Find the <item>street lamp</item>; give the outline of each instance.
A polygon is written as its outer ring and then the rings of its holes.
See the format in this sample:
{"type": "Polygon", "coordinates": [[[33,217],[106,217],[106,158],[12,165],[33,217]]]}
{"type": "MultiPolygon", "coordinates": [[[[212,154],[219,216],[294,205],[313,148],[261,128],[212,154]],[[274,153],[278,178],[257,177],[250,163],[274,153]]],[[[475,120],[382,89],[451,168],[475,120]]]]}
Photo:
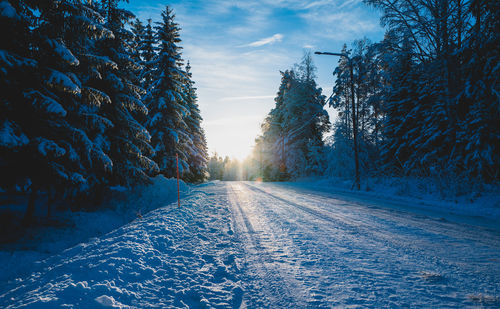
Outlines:
{"type": "Polygon", "coordinates": [[[350,89],[351,87],[352,107],[352,114],[353,134],[353,138],[355,162],[355,183],[358,190],[360,190],[360,186],[359,163],[358,147],[357,134],[357,118],[355,106],[354,88],[354,84],[353,65],[352,60],[347,54],[343,53],[321,52],[316,51],[315,54],[320,55],[331,55],[335,56],[344,57],[348,59],[350,70],[350,74],[351,82],[350,89]]]}

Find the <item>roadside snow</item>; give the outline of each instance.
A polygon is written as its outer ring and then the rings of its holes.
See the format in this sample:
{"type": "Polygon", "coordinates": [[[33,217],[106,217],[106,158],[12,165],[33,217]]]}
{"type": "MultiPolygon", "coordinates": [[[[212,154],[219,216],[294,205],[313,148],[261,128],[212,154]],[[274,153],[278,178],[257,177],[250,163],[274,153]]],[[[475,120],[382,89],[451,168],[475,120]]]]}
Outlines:
{"type": "Polygon", "coordinates": [[[182,201],[182,207],[178,208],[175,202],[150,212],[142,217],[101,237],[76,246],[32,265],[28,276],[20,276],[0,287],[0,308],[15,308],[23,306],[51,308],[57,307],[84,308],[112,307],[116,308],[177,307],[200,307],[210,304],[214,307],[225,308],[239,307],[243,292],[238,282],[239,269],[231,247],[235,241],[230,222],[230,211],[224,198],[220,198],[219,194],[197,191],[182,201]]]}
{"type": "Polygon", "coordinates": [[[289,184],[237,182],[214,182],[192,187],[179,209],[175,201],[163,202],[161,192],[170,190],[169,180],[158,179],[152,187],[143,188],[140,195],[129,194],[116,187],[113,209],[130,215],[131,210],[144,209],[143,213],[130,222],[96,238],[91,239],[39,261],[26,264],[24,272],[17,266],[15,276],[0,284],[0,308],[53,308],[58,307],[81,308],[244,308],[419,307],[470,307],[478,305],[496,307],[500,304],[500,263],[500,230],[465,224],[419,214],[409,202],[409,209],[386,209],[403,204],[374,202],[374,197],[357,197],[358,192],[341,194],[309,190],[306,184],[295,183],[289,184]]]}
{"type": "MultiPolygon", "coordinates": [[[[54,213],[49,222],[28,229],[23,236],[14,243],[6,243],[0,244],[0,286],[7,281],[28,274],[32,271],[32,265],[36,265],[42,260],[80,243],[86,242],[95,237],[99,237],[130,222],[138,217],[142,216],[155,209],[173,203],[177,198],[177,183],[175,179],[167,179],[161,175],[154,179],[152,184],[129,189],[122,187],[115,187],[110,197],[103,204],[100,211],[89,212],[81,211],[75,212],[67,211],[54,213]]],[[[25,200],[18,204],[9,205],[11,212],[22,215],[25,207],[25,200]]],[[[181,181],[181,197],[189,193],[190,189],[185,183],[181,181]]],[[[43,207],[37,207],[37,214],[38,218],[45,218],[45,213],[42,212],[43,207]]],[[[10,211],[3,205],[1,211],[10,211]]]]}
{"type": "Polygon", "coordinates": [[[403,206],[406,210],[432,212],[444,215],[473,216],[500,222],[500,185],[473,184],[461,183],[457,180],[455,184],[445,183],[439,183],[432,179],[416,178],[405,177],[401,178],[392,177],[388,178],[367,178],[363,179],[360,192],[352,189],[353,183],[352,179],[324,177],[317,177],[291,182],[279,183],[283,185],[296,188],[304,188],[327,193],[338,194],[356,199],[371,200],[380,203],[386,207],[399,207],[403,206]],[[470,185],[478,187],[471,189],[470,185]]]}

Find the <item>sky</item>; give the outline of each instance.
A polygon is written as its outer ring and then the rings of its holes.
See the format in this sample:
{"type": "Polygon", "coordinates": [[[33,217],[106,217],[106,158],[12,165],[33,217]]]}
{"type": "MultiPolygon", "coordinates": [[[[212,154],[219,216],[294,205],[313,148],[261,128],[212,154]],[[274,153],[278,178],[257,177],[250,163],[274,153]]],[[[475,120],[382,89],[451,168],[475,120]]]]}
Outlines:
{"type": "MultiPolygon", "coordinates": [[[[221,156],[227,156],[241,160],[251,153],[255,138],[260,134],[260,125],[274,105],[274,98],[279,87],[281,77],[280,72],[293,67],[294,63],[299,63],[305,51],[320,51],[339,52],[344,43],[350,44],[355,40],[366,37],[375,42],[381,40],[384,32],[379,21],[379,12],[357,0],[323,0],[309,1],[287,0],[237,0],[233,1],[213,0],[174,0],[170,1],[150,0],[132,0],[122,4],[144,22],[149,18],[158,22],[166,4],[173,8],[177,22],[181,28],[181,43],[183,59],[190,61],[197,92],[210,154],[216,151],[221,156]]],[[[326,96],[330,96],[334,81],[332,73],[339,59],[335,56],[314,56],[313,60],[317,68],[317,81],[326,96]]],[[[335,117],[335,112],[328,107],[331,118],[335,117]]]]}

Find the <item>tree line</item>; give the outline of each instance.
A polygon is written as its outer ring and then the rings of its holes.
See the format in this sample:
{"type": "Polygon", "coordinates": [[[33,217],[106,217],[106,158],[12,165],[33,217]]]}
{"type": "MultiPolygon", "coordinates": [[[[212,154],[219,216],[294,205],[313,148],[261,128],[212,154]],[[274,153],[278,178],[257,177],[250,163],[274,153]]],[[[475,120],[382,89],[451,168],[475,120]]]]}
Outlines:
{"type": "Polygon", "coordinates": [[[176,153],[178,156],[182,178],[188,181],[201,181],[206,177],[207,147],[189,61],[186,65],[181,54],[180,28],[171,9],[167,7],[163,12],[161,21],[154,24],[149,19],[145,25],[130,12],[118,7],[118,0],[85,1],[81,0],[20,0],[14,1],[0,0],[0,26],[2,30],[0,44],[0,189],[20,191],[27,187],[31,194],[26,219],[32,216],[37,191],[47,192],[49,197],[76,201],[95,200],[110,186],[129,186],[146,182],[153,176],[161,174],[172,178],[175,174],[176,153]]]}
{"type": "Polygon", "coordinates": [[[326,163],[326,152],[325,137],[331,127],[328,114],[325,108],[327,101],[320,88],[316,83],[316,68],[313,63],[311,54],[306,51],[300,63],[280,73],[281,80],[275,100],[275,106],[268,114],[261,125],[262,133],[256,138],[252,154],[242,162],[225,157],[224,159],[216,153],[211,156],[208,162],[208,169],[211,180],[246,180],[281,181],[314,175],[318,176],[323,174],[326,163]]]}
{"type": "Polygon", "coordinates": [[[301,62],[294,67],[281,73],[281,82],[275,98],[275,106],[268,114],[261,126],[262,134],[256,138],[253,155],[254,159],[254,174],[265,180],[284,180],[306,176],[322,174],[323,168],[326,163],[324,154],[325,146],[323,136],[330,130],[330,123],[328,113],[324,108],[326,104],[326,97],[322,94],[322,90],[315,82],[315,74],[316,68],[313,63],[311,54],[306,52],[301,62]]]}
{"type": "MultiPolygon", "coordinates": [[[[368,0],[364,2],[382,11],[381,23],[388,29],[382,42],[372,43],[366,39],[356,41],[352,49],[344,48],[343,52],[349,54],[353,61],[356,108],[355,112],[358,120],[359,146],[364,171],[401,175],[434,176],[448,175],[493,181],[499,179],[499,118],[500,114],[499,79],[500,74],[499,57],[500,6],[497,1],[429,0],[408,1],[368,0]]],[[[337,78],[333,91],[334,97],[333,105],[341,115],[334,125],[333,152],[332,157],[351,157],[348,150],[352,145],[352,124],[347,119],[353,111],[349,108],[350,94],[348,88],[350,81],[348,64],[345,59],[341,59],[334,73],[337,78]]]]}
{"type": "Polygon", "coordinates": [[[492,0],[416,0],[364,0],[365,3],[382,11],[381,23],[387,28],[382,42],[373,43],[366,38],[355,41],[349,49],[346,44],[340,52],[351,58],[341,57],[334,72],[336,79],[331,97],[327,102],[314,82],[314,68],[307,54],[300,66],[282,73],[282,81],[275,99],[276,106],[269,113],[262,126],[262,134],[256,139],[252,164],[256,175],[264,179],[276,180],[314,175],[354,177],[353,122],[357,129],[361,171],[363,175],[446,177],[473,179],[489,182],[498,180],[500,175],[500,125],[499,47],[500,43],[500,3],[492,0]],[[335,108],[337,115],[330,132],[327,115],[322,108],[326,103],[335,108]],[[353,111],[351,85],[355,86],[353,111]],[[353,79],[350,75],[351,64],[353,72],[353,79]]]}

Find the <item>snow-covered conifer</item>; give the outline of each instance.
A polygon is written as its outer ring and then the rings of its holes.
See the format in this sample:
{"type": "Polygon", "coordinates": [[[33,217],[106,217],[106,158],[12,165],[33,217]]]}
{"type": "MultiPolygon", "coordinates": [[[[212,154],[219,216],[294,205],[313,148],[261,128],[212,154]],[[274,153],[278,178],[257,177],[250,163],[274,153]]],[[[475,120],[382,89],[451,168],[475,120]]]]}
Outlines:
{"type": "Polygon", "coordinates": [[[315,80],[315,70],[310,53],[306,53],[302,61],[295,69],[282,72],[282,78],[278,93],[275,99],[276,105],[268,115],[262,126],[263,133],[259,141],[259,146],[264,166],[262,170],[264,179],[285,179],[290,175],[294,177],[317,174],[324,168],[322,159],[323,135],[328,129],[330,124],[327,113],[324,109],[325,101],[321,88],[317,87],[315,80]]]}
{"type": "Polygon", "coordinates": [[[152,20],[148,18],[147,23],[144,29],[143,37],[139,44],[138,48],[140,52],[143,62],[143,69],[141,73],[142,87],[147,91],[149,91],[152,85],[152,73],[154,70],[154,60],[157,54],[157,43],[154,31],[152,25],[152,20]]]}
{"type": "Polygon", "coordinates": [[[159,42],[159,52],[154,61],[154,69],[151,73],[152,85],[145,99],[150,111],[146,127],[151,131],[151,142],[155,152],[154,159],[160,168],[161,173],[169,177],[175,176],[176,168],[176,153],[179,157],[179,164],[181,173],[188,171],[188,147],[192,142],[187,130],[186,118],[189,113],[184,93],[184,82],[186,74],[183,70],[179,43],[181,42],[179,34],[180,28],[174,20],[175,16],[171,8],[167,7],[162,13],[162,20],[157,27],[157,38],[159,42]]]}
{"type": "Polygon", "coordinates": [[[145,32],[145,28],[142,22],[137,18],[131,23],[131,31],[133,35],[129,44],[130,51],[131,57],[136,63],[142,64],[143,60],[141,56],[141,45],[144,39],[145,32]]]}
{"type": "Polygon", "coordinates": [[[99,40],[96,44],[96,49],[102,57],[115,65],[103,67],[101,78],[95,83],[110,99],[111,103],[103,106],[104,115],[112,122],[113,126],[107,135],[110,143],[110,156],[114,165],[112,183],[129,185],[139,181],[147,180],[149,176],[158,173],[158,167],[155,162],[150,159],[153,151],[149,143],[151,137],[148,131],[137,120],[139,116],[149,113],[141,99],[144,91],[137,83],[138,79],[136,73],[140,66],[132,57],[127,44],[132,38],[132,33],[124,28],[125,24],[134,16],[131,12],[117,8],[117,0],[104,0],[101,5],[106,21],[105,26],[114,33],[113,37],[99,40]]]}
{"type": "Polygon", "coordinates": [[[186,179],[193,182],[203,181],[206,177],[207,164],[208,156],[207,145],[204,131],[201,125],[202,119],[197,101],[196,89],[194,86],[194,82],[192,79],[191,67],[188,61],[186,67],[185,90],[184,98],[189,112],[185,119],[185,122],[187,126],[188,133],[191,138],[188,147],[187,159],[189,167],[189,171],[186,176],[186,179]]]}

